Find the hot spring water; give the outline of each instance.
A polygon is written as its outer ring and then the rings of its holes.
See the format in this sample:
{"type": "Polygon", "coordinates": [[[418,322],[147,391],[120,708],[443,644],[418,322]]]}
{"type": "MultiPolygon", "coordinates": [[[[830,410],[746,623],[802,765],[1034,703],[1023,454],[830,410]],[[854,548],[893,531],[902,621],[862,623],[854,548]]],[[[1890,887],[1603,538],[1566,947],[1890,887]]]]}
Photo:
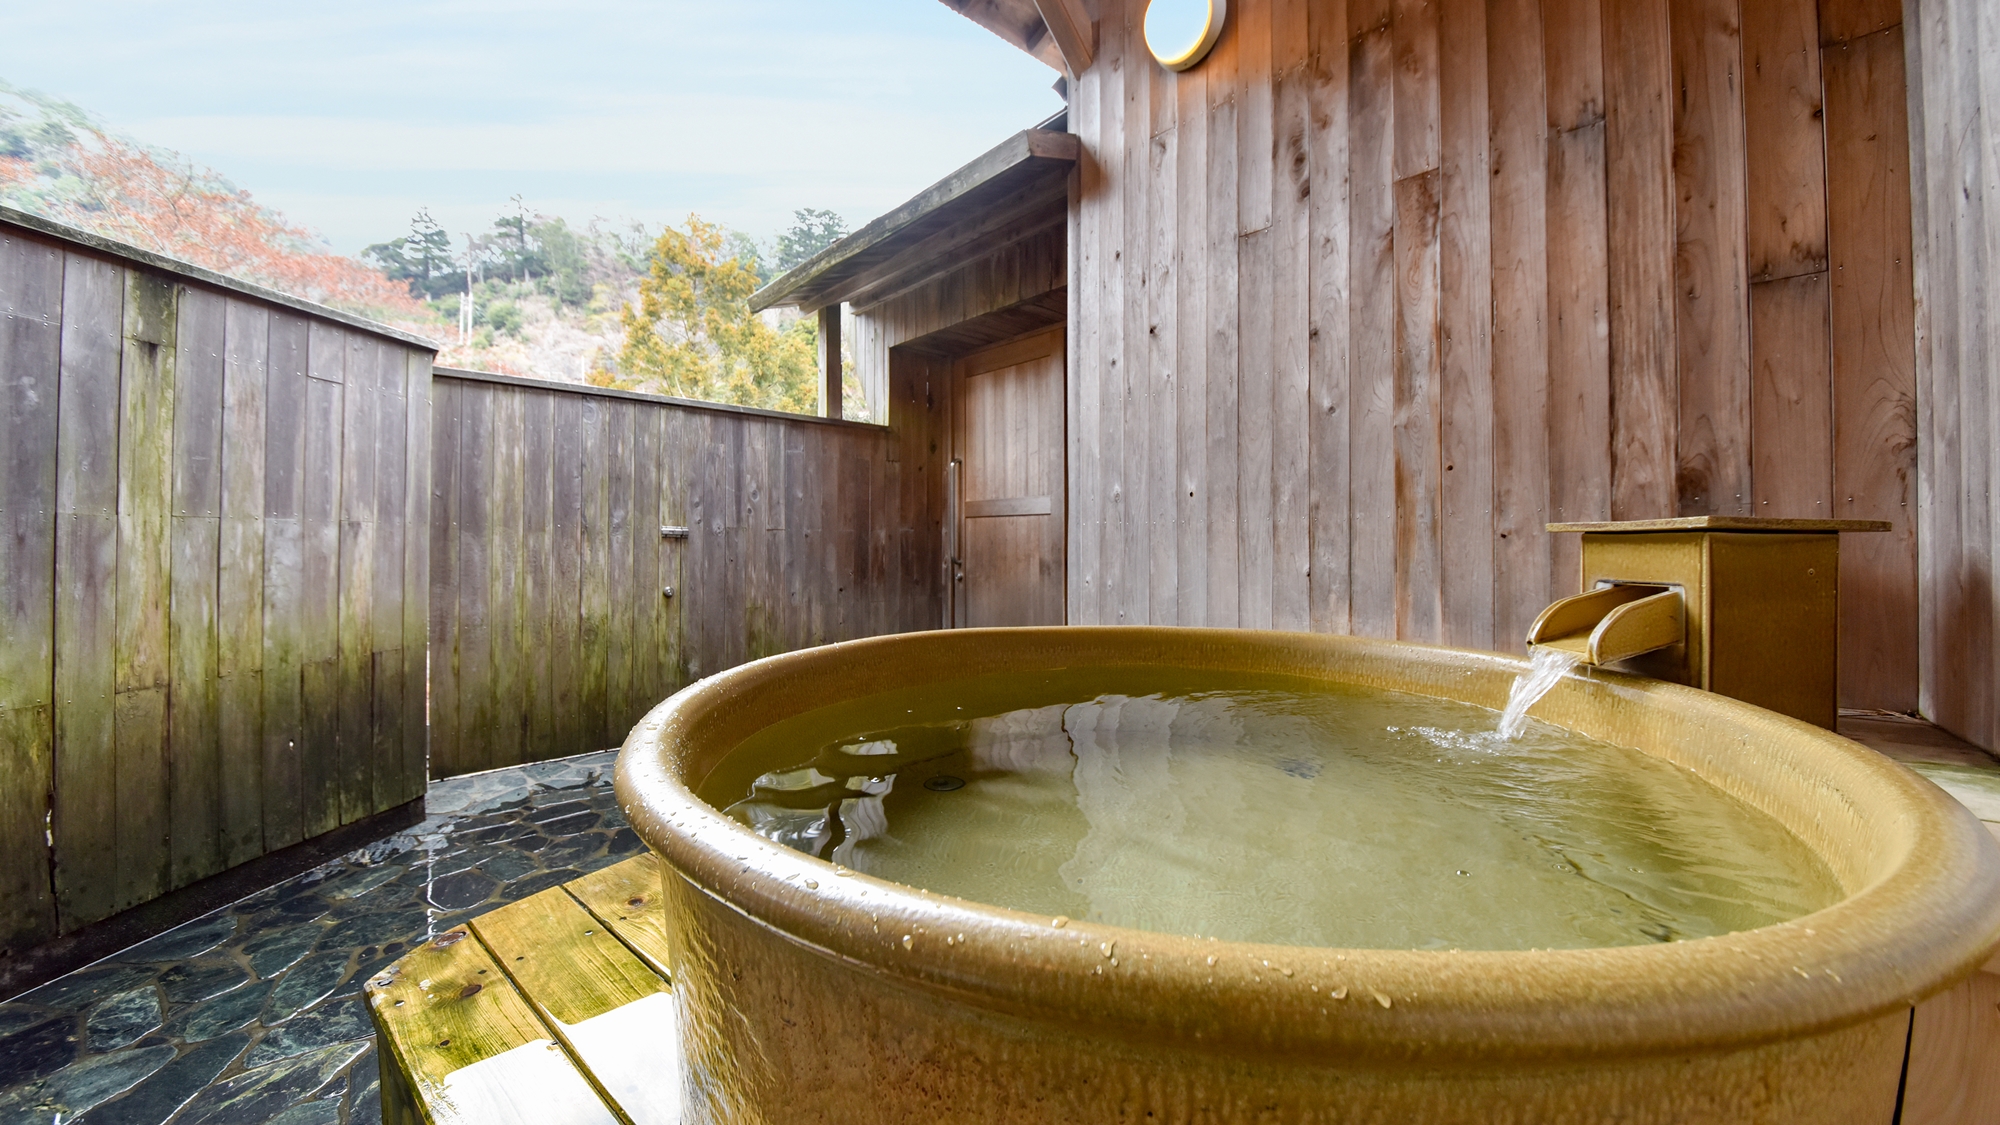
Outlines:
{"type": "Polygon", "coordinates": [[[1773,820],[1665,761],[1525,719],[1526,708],[1568,669],[1538,652],[1535,673],[1516,686],[1504,734],[1489,709],[1429,697],[1281,677],[1147,668],[1001,674],[848,701],[765,728],[726,758],[701,787],[703,796],[766,838],[881,878],[1020,910],[1228,940],[1336,947],[1506,949],[1609,946],[1680,940],[1760,927],[1812,912],[1839,898],[1833,878],[1801,843],[1773,820]]]}

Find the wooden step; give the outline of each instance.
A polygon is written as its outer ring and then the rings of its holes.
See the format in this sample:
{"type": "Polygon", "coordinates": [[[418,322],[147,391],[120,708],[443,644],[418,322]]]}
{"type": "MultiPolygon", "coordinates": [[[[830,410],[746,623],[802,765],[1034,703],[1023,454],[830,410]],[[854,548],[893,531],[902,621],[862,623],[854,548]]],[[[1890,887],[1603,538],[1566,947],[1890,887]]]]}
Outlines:
{"type": "Polygon", "coordinates": [[[660,871],[649,852],[562,887],[553,888],[480,916],[433,939],[372,978],[365,987],[378,1038],[385,1125],[530,1125],[676,1125],[680,1119],[678,1042],[658,905],[660,871]]]}

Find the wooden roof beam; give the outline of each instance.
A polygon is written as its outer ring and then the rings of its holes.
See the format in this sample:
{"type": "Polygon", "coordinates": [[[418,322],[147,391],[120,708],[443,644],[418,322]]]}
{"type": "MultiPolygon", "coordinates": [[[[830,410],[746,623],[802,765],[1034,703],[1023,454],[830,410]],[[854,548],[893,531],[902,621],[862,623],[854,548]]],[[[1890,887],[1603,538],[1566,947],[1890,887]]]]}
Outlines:
{"type": "Polygon", "coordinates": [[[1065,59],[1034,0],[940,0],[948,7],[1058,71],[1065,70],[1065,59]]]}
{"type": "Polygon", "coordinates": [[[1010,196],[1037,183],[1049,183],[1079,158],[1079,139],[1071,134],[1032,129],[1018,133],[902,205],[838,241],[752,295],[750,305],[756,311],[778,306],[793,306],[811,310],[848,298],[857,278],[880,279],[879,267],[912,246],[947,228],[981,224],[993,207],[1006,207],[1010,196]]]}
{"type": "Polygon", "coordinates": [[[1080,0],[1034,0],[1050,36],[1055,42],[1067,66],[1069,75],[1073,78],[1085,72],[1092,63],[1096,42],[1096,26],[1083,9],[1080,0]]]}

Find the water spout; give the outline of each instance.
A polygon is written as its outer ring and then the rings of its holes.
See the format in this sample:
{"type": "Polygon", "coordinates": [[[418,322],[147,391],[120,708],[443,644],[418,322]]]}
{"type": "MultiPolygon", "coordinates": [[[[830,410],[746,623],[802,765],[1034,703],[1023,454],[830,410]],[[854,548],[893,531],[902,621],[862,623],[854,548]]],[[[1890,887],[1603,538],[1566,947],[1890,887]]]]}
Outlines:
{"type": "Polygon", "coordinates": [[[1581,654],[1554,648],[1535,646],[1531,649],[1531,667],[1516,679],[1510,690],[1509,699],[1498,729],[1501,736],[1509,740],[1516,738],[1525,727],[1528,710],[1545,695],[1567,674],[1583,660],[1581,654]]]}

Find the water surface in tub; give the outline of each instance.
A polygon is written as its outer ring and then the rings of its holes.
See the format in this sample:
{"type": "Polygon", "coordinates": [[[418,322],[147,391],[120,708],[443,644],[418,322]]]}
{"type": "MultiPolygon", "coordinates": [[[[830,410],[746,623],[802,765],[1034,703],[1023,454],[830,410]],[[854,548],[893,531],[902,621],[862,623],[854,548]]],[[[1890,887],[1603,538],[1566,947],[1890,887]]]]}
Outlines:
{"type": "Polygon", "coordinates": [[[1667,762],[1534,721],[1513,741],[1497,735],[1495,711],[1431,697],[1282,677],[1140,668],[1004,674],[856,699],[775,723],[730,753],[701,785],[702,796],[766,838],[882,878],[1014,909],[1229,940],[1343,947],[1505,949],[1615,946],[1690,939],[1773,924],[1832,904],[1840,890],[1824,867],[1778,822],[1667,762]]]}

